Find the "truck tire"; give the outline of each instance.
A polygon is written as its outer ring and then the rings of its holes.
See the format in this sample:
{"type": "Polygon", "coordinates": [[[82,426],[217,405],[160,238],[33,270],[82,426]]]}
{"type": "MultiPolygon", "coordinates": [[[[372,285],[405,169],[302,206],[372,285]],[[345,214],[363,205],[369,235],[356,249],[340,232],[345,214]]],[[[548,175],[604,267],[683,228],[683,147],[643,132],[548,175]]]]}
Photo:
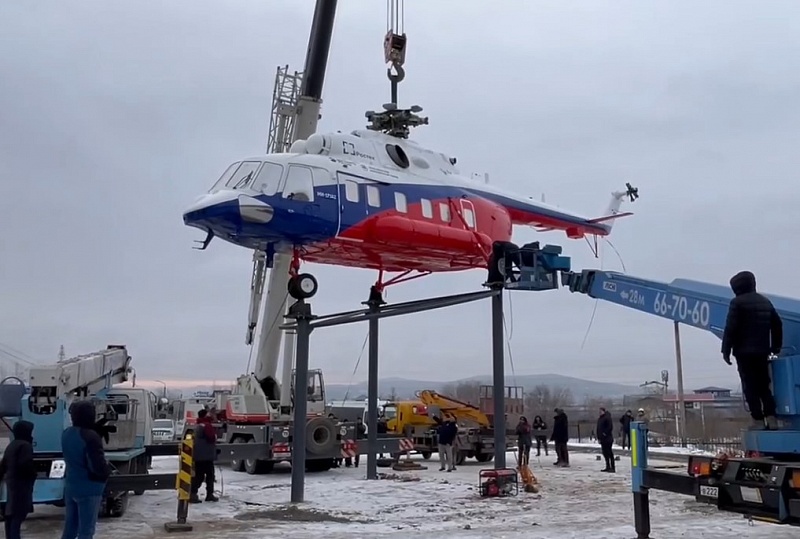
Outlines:
{"type": "Polygon", "coordinates": [[[465,461],[467,457],[467,452],[465,451],[456,451],[455,456],[455,463],[457,466],[461,466],[465,461]]]}
{"type": "Polygon", "coordinates": [[[336,428],[332,421],[323,417],[316,417],[307,422],[306,429],[306,437],[307,451],[312,454],[317,455],[329,455],[333,453],[337,446],[336,428]]]}
{"type": "MultiPolygon", "coordinates": [[[[254,475],[258,475],[271,472],[274,466],[274,462],[265,460],[245,459],[244,462],[244,467],[247,474],[254,475]]],[[[249,443],[255,443],[255,440],[251,439],[246,442],[249,443]]]]}
{"type": "Polygon", "coordinates": [[[478,462],[484,463],[489,462],[493,460],[494,455],[489,453],[478,453],[475,457],[478,462]]]}
{"type": "Polygon", "coordinates": [[[428,451],[422,451],[420,454],[424,460],[428,460],[431,458],[432,454],[432,452],[428,451]]]}
{"type": "MultiPolygon", "coordinates": [[[[243,459],[239,460],[240,459],[231,459],[231,467],[232,471],[239,472],[243,472],[245,469],[245,464],[243,459]]],[[[241,437],[236,437],[231,443],[237,444],[242,443],[246,443],[245,439],[241,437]]]]}

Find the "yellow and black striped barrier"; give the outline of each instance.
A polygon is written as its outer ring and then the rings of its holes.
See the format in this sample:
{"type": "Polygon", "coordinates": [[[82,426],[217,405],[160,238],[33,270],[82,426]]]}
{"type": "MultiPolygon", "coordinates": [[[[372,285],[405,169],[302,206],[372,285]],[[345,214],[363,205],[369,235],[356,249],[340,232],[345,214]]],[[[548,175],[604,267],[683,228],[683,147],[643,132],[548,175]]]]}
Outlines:
{"type": "Polygon", "coordinates": [[[178,493],[178,500],[177,517],[176,522],[166,523],[164,528],[168,532],[181,532],[192,531],[193,527],[187,523],[189,502],[191,495],[191,488],[194,475],[194,457],[193,453],[194,445],[194,441],[192,433],[187,433],[181,443],[180,448],[180,459],[179,470],[176,479],[176,489],[178,493]]]}

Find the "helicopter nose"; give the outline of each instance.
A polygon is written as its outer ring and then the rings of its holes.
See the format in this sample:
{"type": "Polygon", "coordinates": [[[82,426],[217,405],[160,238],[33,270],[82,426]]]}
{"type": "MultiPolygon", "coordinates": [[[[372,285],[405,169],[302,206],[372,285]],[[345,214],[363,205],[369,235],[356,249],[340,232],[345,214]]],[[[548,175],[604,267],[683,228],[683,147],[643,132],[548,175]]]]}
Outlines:
{"type": "Polygon", "coordinates": [[[258,224],[265,224],[270,222],[274,215],[274,211],[273,207],[266,203],[250,196],[244,195],[239,195],[238,200],[239,213],[242,220],[248,222],[258,224]]]}
{"type": "Polygon", "coordinates": [[[233,191],[228,190],[202,195],[197,201],[184,211],[183,218],[185,225],[217,231],[238,229],[247,224],[267,224],[273,219],[274,211],[270,205],[251,196],[233,191]]]}
{"type": "Polygon", "coordinates": [[[202,228],[209,228],[214,221],[224,220],[229,217],[232,209],[238,210],[238,193],[231,191],[217,191],[217,192],[206,194],[200,197],[184,211],[183,216],[184,223],[189,226],[196,226],[202,228]]]}

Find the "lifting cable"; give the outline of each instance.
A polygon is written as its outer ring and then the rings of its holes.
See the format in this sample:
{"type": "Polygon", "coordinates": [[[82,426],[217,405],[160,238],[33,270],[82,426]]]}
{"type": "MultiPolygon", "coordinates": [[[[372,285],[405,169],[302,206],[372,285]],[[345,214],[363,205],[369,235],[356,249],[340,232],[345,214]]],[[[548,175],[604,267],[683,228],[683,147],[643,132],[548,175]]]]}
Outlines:
{"type": "Polygon", "coordinates": [[[387,73],[391,86],[391,103],[397,105],[398,99],[397,95],[398,85],[405,77],[403,66],[405,59],[407,39],[404,30],[404,0],[387,0],[387,29],[384,40],[384,55],[386,63],[391,64],[387,69],[387,73]]]}
{"type": "MultiPolygon", "coordinates": [[[[581,352],[583,350],[586,343],[593,324],[599,301],[596,297],[589,323],[580,348],[581,352]]],[[[605,242],[610,246],[617,256],[621,265],[623,273],[627,273],[623,258],[610,240],[604,239],[605,242]]],[[[600,266],[601,272],[603,269],[604,259],[602,249],[602,243],[601,243],[598,250],[599,252],[600,266]]]]}
{"type": "Polygon", "coordinates": [[[358,356],[349,382],[347,388],[344,398],[342,400],[342,407],[347,399],[354,380],[356,374],[365,350],[368,343],[369,335],[369,330],[368,330],[362,345],[361,350],[358,356]]]}
{"type": "Polygon", "coordinates": [[[503,313],[503,321],[505,340],[505,344],[507,349],[512,375],[512,382],[516,387],[516,377],[511,344],[511,339],[513,335],[513,304],[511,301],[511,291],[508,289],[509,309],[509,323],[510,331],[507,327],[505,313],[503,313]]]}
{"type": "MultiPolygon", "coordinates": [[[[347,399],[358,369],[365,350],[367,346],[369,337],[369,328],[366,334],[359,354],[357,357],[353,371],[346,390],[345,395],[342,401],[342,405],[344,406],[344,403],[347,399]]],[[[383,296],[384,300],[388,299],[388,290],[384,289],[383,292],[383,296]]]]}

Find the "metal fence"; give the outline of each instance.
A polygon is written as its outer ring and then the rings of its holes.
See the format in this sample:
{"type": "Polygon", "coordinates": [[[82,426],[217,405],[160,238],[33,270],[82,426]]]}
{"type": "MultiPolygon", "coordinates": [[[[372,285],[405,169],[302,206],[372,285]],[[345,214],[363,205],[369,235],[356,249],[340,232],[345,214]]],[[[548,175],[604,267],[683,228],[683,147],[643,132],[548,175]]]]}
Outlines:
{"type": "MultiPolygon", "coordinates": [[[[706,410],[703,416],[693,413],[687,413],[685,441],[678,436],[677,423],[674,418],[657,418],[648,420],[650,446],[657,447],[671,447],[684,446],[710,452],[724,452],[737,455],[741,447],[741,431],[747,428],[750,420],[745,414],[731,415],[728,411],[706,410]]],[[[568,413],[570,438],[579,442],[591,442],[596,441],[595,431],[597,422],[596,418],[589,418],[582,414],[574,417],[568,413]]],[[[615,438],[619,444],[622,440],[621,425],[619,421],[623,411],[616,414],[612,411],[615,427],[615,438]]]]}

